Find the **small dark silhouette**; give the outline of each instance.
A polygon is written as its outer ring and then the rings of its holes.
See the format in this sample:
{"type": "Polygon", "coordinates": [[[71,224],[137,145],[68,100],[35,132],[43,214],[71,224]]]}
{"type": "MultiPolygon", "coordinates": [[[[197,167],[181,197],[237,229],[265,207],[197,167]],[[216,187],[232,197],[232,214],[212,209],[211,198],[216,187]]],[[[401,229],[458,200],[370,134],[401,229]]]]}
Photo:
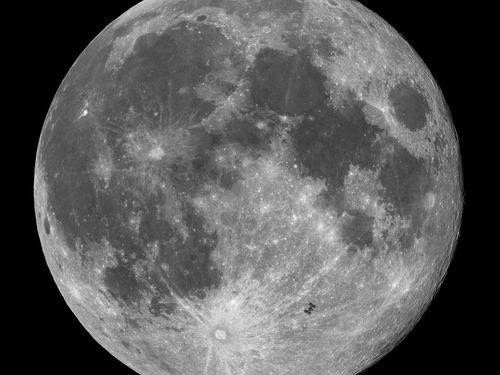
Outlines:
{"type": "Polygon", "coordinates": [[[305,313],[309,315],[311,315],[311,313],[314,309],[315,307],[316,309],[316,305],[312,304],[314,303],[309,303],[309,308],[304,310],[305,313]]]}

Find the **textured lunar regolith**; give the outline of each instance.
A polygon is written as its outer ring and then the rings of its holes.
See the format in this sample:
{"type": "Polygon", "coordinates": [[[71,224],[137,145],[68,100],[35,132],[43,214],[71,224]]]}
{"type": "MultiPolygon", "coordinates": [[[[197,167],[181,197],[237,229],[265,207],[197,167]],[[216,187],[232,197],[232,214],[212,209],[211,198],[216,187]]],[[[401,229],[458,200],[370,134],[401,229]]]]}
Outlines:
{"type": "Polygon", "coordinates": [[[448,268],[458,236],[462,210],[461,167],[457,137],[446,103],[429,70],[408,43],[382,19],[353,0],[146,0],[122,15],[91,42],[70,70],[56,94],[42,130],[36,159],[34,191],[38,228],[43,250],[56,284],[77,318],[103,347],[140,375],[249,375],[356,374],[387,353],[413,328],[434,296],[448,268]]]}

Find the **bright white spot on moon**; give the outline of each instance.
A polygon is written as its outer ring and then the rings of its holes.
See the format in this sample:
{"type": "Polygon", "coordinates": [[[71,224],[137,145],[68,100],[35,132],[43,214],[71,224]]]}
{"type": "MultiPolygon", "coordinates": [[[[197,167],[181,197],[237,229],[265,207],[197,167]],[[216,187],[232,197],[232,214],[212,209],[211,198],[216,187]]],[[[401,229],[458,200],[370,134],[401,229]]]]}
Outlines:
{"type": "Polygon", "coordinates": [[[215,337],[220,340],[226,340],[227,337],[226,332],[220,329],[217,329],[214,334],[215,337]]]}
{"type": "Polygon", "coordinates": [[[88,110],[89,103],[90,102],[86,101],[84,106],[78,118],[79,119],[88,115],[89,111],[88,110]]]}
{"type": "Polygon", "coordinates": [[[269,18],[270,17],[270,13],[268,12],[264,12],[260,14],[259,17],[259,18],[264,20],[269,18]]]}
{"type": "Polygon", "coordinates": [[[154,147],[149,153],[149,157],[154,160],[161,160],[162,158],[165,154],[165,152],[162,147],[158,146],[156,147],[154,147]]]}
{"type": "Polygon", "coordinates": [[[81,113],[79,117],[79,119],[88,115],[88,110],[86,109],[84,109],[81,113]]]}
{"type": "Polygon", "coordinates": [[[425,208],[428,209],[428,210],[433,208],[435,204],[436,198],[435,194],[431,192],[430,192],[428,193],[427,193],[425,201],[425,208]]]}
{"type": "Polygon", "coordinates": [[[72,297],[76,299],[77,300],[81,300],[82,298],[82,296],[78,287],[75,285],[71,283],[69,283],[68,282],[67,287],[72,297]]]}
{"type": "Polygon", "coordinates": [[[257,126],[257,128],[261,130],[265,128],[266,127],[265,123],[261,122],[258,122],[256,126],[257,126]]]}
{"type": "Polygon", "coordinates": [[[265,214],[271,211],[272,205],[269,204],[265,202],[260,205],[260,212],[261,214],[265,214]]]}

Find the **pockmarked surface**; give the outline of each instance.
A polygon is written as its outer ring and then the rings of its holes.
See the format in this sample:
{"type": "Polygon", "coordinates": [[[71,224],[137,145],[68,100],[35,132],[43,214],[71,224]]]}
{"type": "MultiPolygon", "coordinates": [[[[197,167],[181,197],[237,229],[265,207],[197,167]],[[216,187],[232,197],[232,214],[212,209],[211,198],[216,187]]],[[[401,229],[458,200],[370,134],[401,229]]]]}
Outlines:
{"type": "Polygon", "coordinates": [[[356,2],[324,0],[151,0],[142,2],[109,25],[82,53],[64,80],[53,101],[40,138],[35,171],[35,201],[38,226],[45,257],[59,289],[82,325],[111,353],[140,374],[231,375],[355,374],[391,350],[417,322],[439,287],[451,259],[458,234],[462,208],[461,171],[458,144],[451,118],[442,94],[423,62],[399,34],[380,18],[356,2]]]}

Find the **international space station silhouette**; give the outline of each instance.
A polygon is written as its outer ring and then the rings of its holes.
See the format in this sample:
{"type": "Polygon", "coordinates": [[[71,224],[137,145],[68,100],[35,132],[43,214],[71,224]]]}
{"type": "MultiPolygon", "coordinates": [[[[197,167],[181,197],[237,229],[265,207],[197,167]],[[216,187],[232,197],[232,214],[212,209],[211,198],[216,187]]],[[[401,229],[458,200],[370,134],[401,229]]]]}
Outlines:
{"type": "Polygon", "coordinates": [[[316,307],[317,306],[312,303],[309,303],[309,305],[308,309],[305,309],[304,312],[309,315],[311,315],[311,313],[316,307]]]}

